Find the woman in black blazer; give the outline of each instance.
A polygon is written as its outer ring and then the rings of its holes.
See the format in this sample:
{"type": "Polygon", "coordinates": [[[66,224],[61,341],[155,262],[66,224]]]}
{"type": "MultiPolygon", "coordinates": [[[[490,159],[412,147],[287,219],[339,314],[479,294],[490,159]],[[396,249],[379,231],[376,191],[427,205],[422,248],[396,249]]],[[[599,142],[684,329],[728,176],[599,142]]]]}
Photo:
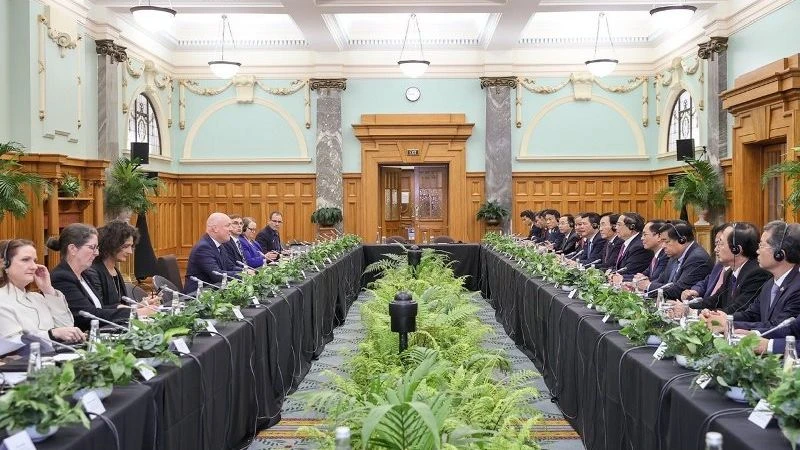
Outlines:
{"type": "MultiPolygon", "coordinates": [[[[95,258],[91,267],[84,272],[84,276],[95,292],[101,294],[102,302],[109,305],[126,304],[121,297],[128,295],[123,277],[118,267],[118,263],[126,261],[128,257],[133,254],[133,250],[139,238],[138,230],[126,222],[119,220],[113,220],[106,225],[98,229],[99,255],[95,258]]],[[[155,312],[153,308],[145,306],[137,308],[137,315],[144,318],[155,312]]],[[[158,297],[152,296],[143,300],[150,304],[158,304],[158,297]]]]}
{"type": "Polygon", "coordinates": [[[89,269],[98,253],[98,238],[97,231],[93,226],[77,223],[64,228],[59,238],[50,238],[47,243],[48,248],[59,251],[61,255],[61,263],[52,271],[51,280],[53,286],[64,294],[77,326],[82,329],[87,330],[90,325],[90,320],[80,316],[79,311],[86,311],[100,318],[111,321],[124,321],[129,315],[129,310],[125,305],[121,305],[117,299],[117,303],[112,303],[92,288],[85,276],[85,272],[89,269]]]}

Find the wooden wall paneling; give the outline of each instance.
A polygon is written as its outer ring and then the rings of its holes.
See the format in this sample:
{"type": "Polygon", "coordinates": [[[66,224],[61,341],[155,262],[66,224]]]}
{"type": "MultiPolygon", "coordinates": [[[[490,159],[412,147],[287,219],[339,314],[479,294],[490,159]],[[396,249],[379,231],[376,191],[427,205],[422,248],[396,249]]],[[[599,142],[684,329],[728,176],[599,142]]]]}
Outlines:
{"type": "MultiPolygon", "coordinates": [[[[466,189],[467,207],[465,215],[467,228],[466,233],[466,242],[479,242],[485,233],[486,229],[485,222],[476,219],[475,217],[481,205],[485,200],[485,173],[467,173],[466,189]]],[[[513,229],[520,229],[521,223],[519,220],[519,214],[514,215],[512,210],[511,222],[514,222],[513,229]]]]}
{"type": "Polygon", "coordinates": [[[361,209],[366,208],[362,201],[361,193],[362,191],[361,173],[348,173],[343,175],[343,219],[344,233],[361,235],[365,242],[375,242],[375,236],[370,236],[362,231],[359,218],[361,215],[361,209]]]}

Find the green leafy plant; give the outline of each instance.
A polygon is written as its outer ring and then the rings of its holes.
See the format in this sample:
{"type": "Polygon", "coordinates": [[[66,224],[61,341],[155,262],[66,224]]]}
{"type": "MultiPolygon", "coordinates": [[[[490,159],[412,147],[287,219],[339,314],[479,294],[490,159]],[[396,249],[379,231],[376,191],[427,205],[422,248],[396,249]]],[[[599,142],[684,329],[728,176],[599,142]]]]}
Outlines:
{"type": "Polygon", "coordinates": [[[10,432],[32,426],[36,427],[37,432],[44,434],[52,427],[80,423],[89,428],[89,421],[81,408],[80,404],[71,405],[65,397],[71,395],[77,388],[74,369],[72,363],[65,363],[62,368],[52,367],[44,368],[33,374],[24,382],[15,386],[0,398],[0,427],[10,432]]]}
{"type": "Polygon", "coordinates": [[[64,178],[59,185],[59,194],[63,196],[72,198],[76,197],[80,194],[81,190],[81,183],[80,179],[76,176],[70,174],[66,174],[64,178]]]}
{"type": "Polygon", "coordinates": [[[136,369],[137,359],[133,354],[127,351],[123,345],[108,345],[98,341],[94,346],[94,350],[90,352],[80,351],[83,357],[74,361],[75,375],[75,382],[80,386],[90,388],[101,388],[119,385],[128,385],[133,378],[136,369]]]}
{"type": "Polygon", "coordinates": [[[724,209],[727,204],[727,199],[721,176],[709,162],[690,159],[685,161],[690,165],[681,176],[677,178],[674,186],[667,186],[658,191],[655,196],[656,203],[659,207],[667,196],[673,197],[674,205],[675,210],[681,210],[691,204],[701,210],[711,210],[718,211],[724,209]]]}
{"type": "Polygon", "coordinates": [[[190,302],[186,308],[186,312],[193,314],[200,318],[207,319],[211,319],[223,321],[230,321],[236,319],[233,311],[234,305],[223,298],[221,290],[206,289],[202,292],[195,301],[190,302]]]}
{"type": "Polygon", "coordinates": [[[176,314],[167,314],[160,312],[150,315],[147,321],[136,320],[132,323],[136,328],[150,330],[154,333],[162,333],[165,339],[168,343],[173,337],[184,336],[193,336],[198,333],[205,330],[206,326],[205,321],[198,318],[196,314],[184,310],[176,314]]]}
{"type": "Polygon", "coordinates": [[[140,214],[145,213],[154,208],[154,204],[149,198],[152,194],[157,196],[164,187],[163,183],[156,177],[151,178],[143,171],[139,167],[138,161],[125,158],[120,158],[112,166],[105,191],[106,211],[111,216],[115,216],[127,210],[140,214]]]}
{"type": "MultiPolygon", "coordinates": [[[[784,205],[791,206],[796,214],[800,209],[800,160],[796,159],[773,165],[766,169],[762,177],[762,183],[765,185],[773,178],[786,176],[791,183],[791,190],[788,196],[784,201],[784,205]]],[[[800,147],[796,147],[792,149],[796,154],[800,154],[800,147]]]]}
{"type": "Polygon", "coordinates": [[[154,358],[164,363],[170,363],[180,367],[180,359],[173,353],[169,351],[169,343],[162,332],[156,329],[140,328],[132,328],[130,331],[122,335],[117,339],[117,343],[121,344],[138,358],[154,358]]]}
{"type": "Polygon", "coordinates": [[[509,210],[495,201],[487,201],[481,205],[476,215],[476,219],[483,220],[488,224],[497,224],[505,218],[509,216],[509,210]]]}
{"type": "Polygon", "coordinates": [[[794,450],[800,435],[800,369],[780,373],[780,382],[776,388],[771,391],[767,397],[767,400],[784,434],[789,440],[794,450]]]}
{"type": "Polygon", "coordinates": [[[323,227],[332,227],[343,220],[342,210],[337,207],[323,207],[314,211],[311,216],[311,222],[318,224],[323,227]]]}
{"type": "Polygon", "coordinates": [[[630,321],[619,333],[630,339],[635,345],[643,345],[651,335],[660,336],[668,329],[673,327],[672,323],[667,322],[659,312],[648,308],[644,308],[633,316],[630,321]]]}
{"type": "Polygon", "coordinates": [[[697,321],[691,323],[685,327],[675,327],[666,331],[663,335],[663,340],[667,345],[667,350],[666,355],[672,356],[679,355],[685,356],[693,361],[702,358],[711,354],[715,351],[713,342],[714,340],[713,334],[703,321],[697,321]]]}
{"type": "Polygon", "coordinates": [[[0,221],[8,211],[17,218],[22,218],[29,212],[30,204],[23,188],[27,187],[31,188],[38,199],[42,191],[49,190],[49,183],[37,174],[24,172],[18,158],[24,154],[22,145],[15,142],[7,142],[0,145],[0,221]]]}
{"type": "Polygon", "coordinates": [[[778,385],[781,363],[778,355],[767,355],[763,356],[756,354],[755,350],[759,343],[760,337],[753,334],[748,334],[735,345],[729,345],[725,339],[714,339],[713,344],[716,352],[703,361],[701,373],[711,376],[722,390],[726,390],[731,387],[738,387],[742,388],[749,402],[754,405],[759,398],[763,398],[778,385]]]}

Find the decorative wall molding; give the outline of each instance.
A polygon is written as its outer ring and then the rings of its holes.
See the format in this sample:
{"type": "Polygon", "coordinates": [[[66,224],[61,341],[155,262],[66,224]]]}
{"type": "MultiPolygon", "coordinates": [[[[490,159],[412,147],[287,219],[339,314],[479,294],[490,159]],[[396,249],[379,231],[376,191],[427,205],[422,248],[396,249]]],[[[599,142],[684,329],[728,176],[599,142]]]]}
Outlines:
{"type": "Polygon", "coordinates": [[[518,77],[508,76],[504,76],[500,77],[480,77],[480,83],[481,89],[488,87],[492,87],[505,86],[513,89],[517,87],[518,81],[518,77]]]}
{"type": "Polygon", "coordinates": [[[47,37],[55,43],[59,48],[61,58],[65,58],[65,51],[68,49],[76,49],[78,41],[82,38],[78,35],[77,28],[72,21],[62,16],[57,9],[51,9],[50,5],[45,5],[43,14],[37,16],[37,18],[40,24],[45,27],[47,33],[47,37]],[[70,30],[59,30],[53,22],[59,22],[65,26],[69,26],[70,30]]]}
{"type": "MultiPolygon", "coordinates": [[[[656,93],[656,125],[660,127],[661,123],[662,103],[661,105],[662,93],[662,88],[673,86],[677,83],[684,87],[691,94],[692,98],[697,100],[697,108],[700,112],[704,110],[704,97],[703,97],[705,77],[705,64],[699,56],[695,56],[687,60],[680,57],[673,58],[669,69],[655,74],[653,86],[656,93]],[[682,81],[683,75],[695,75],[696,73],[699,85],[699,92],[694,92],[682,81]]],[[[672,102],[666,102],[671,105],[672,102]]]]}
{"type": "Polygon", "coordinates": [[[192,149],[194,140],[205,122],[216,112],[228,106],[238,104],[238,99],[232,98],[215,103],[204,110],[192,125],[187,135],[182,154],[181,163],[225,163],[229,162],[244,164],[250,162],[301,162],[310,163],[311,159],[308,154],[306,141],[301,129],[291,115],[278,104],[262,98],[254,98],[253,103],[269,108],[277,114],[288,124],[296,139],[299,156],[295,157],[273,157],[239,159],[235,158],[210,158],[206,159],[192,158],[192,149]]]}
{"type": "Polygon", "coordinates": [[[311,90],[324,89],[335,89],[346,90],[346,78],[311,78],[308,82],[311,90]]]}
{"type": "Polygon", "coordinates": [[[105,56],[109,56],[112,60],[112,62],[125,62],[128,58],[126,47],[114,43],[112,39],[100,39],[95,41],[96,43],[96,51],[98,55],[105,56]]]}
{"type": "MultiPolygon", "coordinates": [[[[133,105],[139,95],[144,94],[150,101],[155,113],[158,124],[159,130],[167,130],[171,125],[171,112],[164,114],[165,110],[171,109],[171,103],[165,108],[164,107],[161,100],[156,91],[143,84],[138,87],[129,98],[121,100],[126,110],[123,128],[126,130],[125,136],[126,136],[125,142],[120,144],[121,148],[121,153],[130,152],[129,145],[127,141],[128,120],[127,113],[133,105]]],[[[150,158],[161,159],[171,161],[171,133],[165,131],[160,134],[161,155],[150,155],[150,158]]],[[[165,89],[168,85],[164,84],[165,89]]]]}
{"type": "Polygon", "coordinates": [[[718,54],[726,51],[728,47],[728,38],[718,36],[716,37],[712,36],[708,42],[698,44],[698,50],[697,55],[699,59],[714,59],[714,53],[718,54]]]}
{"type": "Polygon", "coordinates": [[[542,107],[528,124],[521,141],[519,153],[517,157],[519,161],[556,159],[573,160],[622,159],[647,159],[644,134],[633,118],[628,112],[617,103],[603,97],[594,97],[593,100],[610,108],[616,112],[627,122],[636,143],[637,155],[619,155],[615,156],[593,155],[557,155],[552,156],[546,155],[530,155],[528,152],[533,133],[543,118],[553,110],[562,105],[579,101],[573,97],[562,97],[551,102],[542,107]]]}
{"type": "Polygon", "coordinates": [[[174,88],[173,80],[170,74],[158,71],[154,62],[150,60],[144,60],[142,63],[142,68],[137,70],[132,64],[132,59],[127,57],[121,76],[122,80],[120,90],[122,99],[121,103],[122,114],[125,115],[129,112],[129,106],[134,103],[128,100],[126,91],[128,86],[128,76],[138,80],[144,74],[144,88],[136,93],[133,98],[143,91],[149,94],[151,99],[157,98],[156,89],[163,91],[167,89],[167,107],[161,110],[166,110],[167,120],[164,125],[158,124],[163,129],[171,128],[173,123],[172,100],[174,88]]]}

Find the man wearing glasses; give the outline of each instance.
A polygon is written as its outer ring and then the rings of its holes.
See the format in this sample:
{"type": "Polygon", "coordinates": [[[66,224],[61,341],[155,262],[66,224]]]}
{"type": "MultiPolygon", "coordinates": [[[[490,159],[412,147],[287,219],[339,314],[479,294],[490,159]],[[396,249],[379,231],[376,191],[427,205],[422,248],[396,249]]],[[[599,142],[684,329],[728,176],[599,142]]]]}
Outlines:
{"type": "Polygon", "coordinates": [[[270,214],[270,219],[264,229],[260,231],[256,237],[256,241],[260,244],[265,253],[267,260],[272,261],[276,261],[280,256],[282,249],[279,232],[283,222],[282,215],[279,211],[275,211],[270,214]]]}

